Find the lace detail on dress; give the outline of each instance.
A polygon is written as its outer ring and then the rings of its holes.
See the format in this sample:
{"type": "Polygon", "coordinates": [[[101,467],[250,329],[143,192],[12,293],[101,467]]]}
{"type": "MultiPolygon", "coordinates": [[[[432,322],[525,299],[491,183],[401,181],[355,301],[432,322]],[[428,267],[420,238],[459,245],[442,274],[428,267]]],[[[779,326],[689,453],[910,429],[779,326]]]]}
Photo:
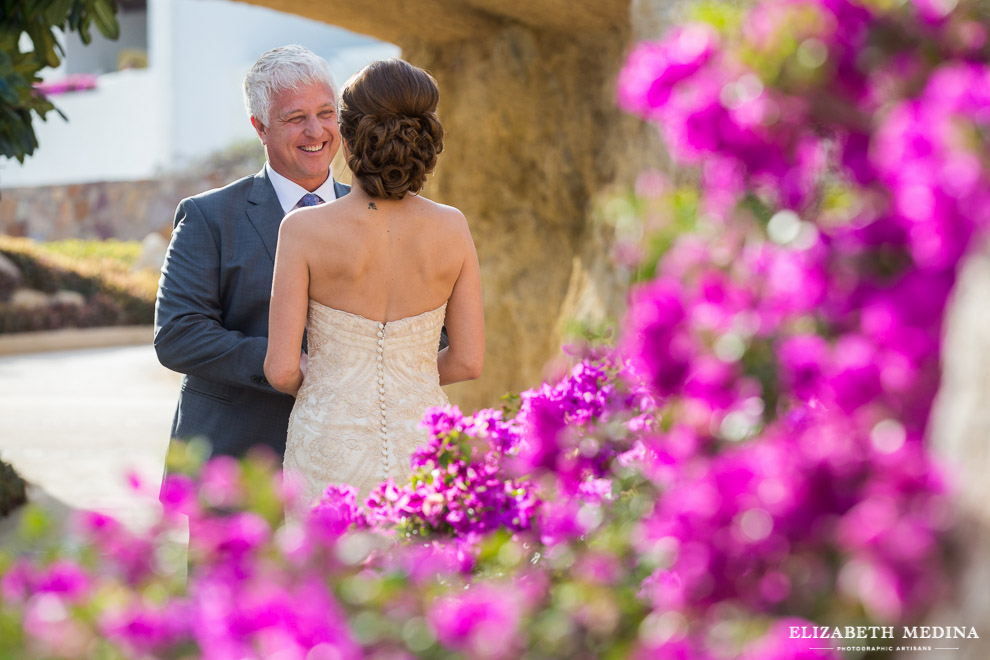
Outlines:
{"type": "Polygon", "coordinates": [[[437,352],[447,304],[426,313],[384,323],[310,301],[307,324],[309,361],[308,370],[290,416],[284,462],[284,477],[300,490],[300,502],[309,505],[317,501],[329,483],[346,483],[359,488],[359,500],[365,498],[373,487],[389,476],[400,482],[409,477],[412,451],[426,440],[428,431],[418,426],[427,408],[448,403],[439,383],[437,352]]]}

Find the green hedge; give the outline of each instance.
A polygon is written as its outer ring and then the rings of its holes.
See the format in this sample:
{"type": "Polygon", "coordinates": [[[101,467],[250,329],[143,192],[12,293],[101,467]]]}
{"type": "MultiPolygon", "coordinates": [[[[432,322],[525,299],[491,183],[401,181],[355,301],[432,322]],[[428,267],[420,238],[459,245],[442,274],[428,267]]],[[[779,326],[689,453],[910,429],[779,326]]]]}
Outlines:
{"type": "Polygon", "coordinates": [[[0,251],[18,267],[23,278],[20,282],[0,272],[0,334],[74,327],[89,327],[149,324],[153,322],[158,273],[147,270],[133,272],[129,269],[140,251],[140,243],[133,241],[85,241],[75,240],[41,243],[28,239],[0,236],[0,251]],[[86,299],[84,304],[59,303],[30,308],[16,307],[9,303],[10,297],[18,286],[54,293],[63,290],[78,292],[86,299]]]}

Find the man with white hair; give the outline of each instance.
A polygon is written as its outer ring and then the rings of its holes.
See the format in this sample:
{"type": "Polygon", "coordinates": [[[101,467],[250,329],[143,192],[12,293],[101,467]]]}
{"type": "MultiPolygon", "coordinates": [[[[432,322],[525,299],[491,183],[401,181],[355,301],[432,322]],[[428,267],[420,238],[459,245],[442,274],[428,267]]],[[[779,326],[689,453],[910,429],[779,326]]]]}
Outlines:
{"type": "MultiPolygon", "coordinates": [[[[269,322],[269,303],[280,220],[293,208],[326,202],[348,193],[350,188],[333,180],[330,164],[341,143],[336,113],[337,93],[327,62],[302,46],[287,46],[268,51],[261,56],[245,77],[244,94],[250,119],[265,148],[267,162],[259,173],[182,201],[177,208],[170,245],[162,271],[156,305],[154,346],[161,364],[184,375],[170,437],[185,440],[203,436],[211,442],[213,455],[242,456],[251,446],[264,445],[283,456],[287,426],[294,399],[271,388],[263,372],[269,322]]],[[[307,359],[300,346],[301,363],[307,359]]]]}

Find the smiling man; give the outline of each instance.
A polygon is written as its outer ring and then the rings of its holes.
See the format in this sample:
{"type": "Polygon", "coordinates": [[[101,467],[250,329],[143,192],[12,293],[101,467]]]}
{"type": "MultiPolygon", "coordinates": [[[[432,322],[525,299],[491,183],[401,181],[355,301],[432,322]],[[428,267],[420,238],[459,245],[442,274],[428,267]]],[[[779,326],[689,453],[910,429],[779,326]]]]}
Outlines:
{"type": "Polygon", "coordinates": [[[263,364],[267,348],[270,296],[279,223],[291,209],[329,201],[348,193],[350,188],[333,180],[330,164],[341,143],[336,114],[337,93],[327,62],[302,46],[285,46],[264,53],[247,74],[244,84],[245,101],[252,124],[265,148],[267,163],[258,174],[184,200],[177,207],[171,240],[160,281],[156,309],[154,345],[161,364],[184,375],[170,437],[186,440],[201,436],[211,443],[213,454],[239,456],[255,445],[268,446],[281,456],[284,452],[288,419],[294,399],[273,389],[264,377],[263,364]]]}

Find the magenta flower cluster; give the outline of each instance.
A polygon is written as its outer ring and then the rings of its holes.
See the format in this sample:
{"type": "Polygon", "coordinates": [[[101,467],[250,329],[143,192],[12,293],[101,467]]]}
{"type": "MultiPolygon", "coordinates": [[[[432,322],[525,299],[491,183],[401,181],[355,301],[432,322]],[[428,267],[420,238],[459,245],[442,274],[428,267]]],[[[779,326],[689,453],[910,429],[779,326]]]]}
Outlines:
{"type": "Polygon", "coordinates": [[[97,88],[98,78],[95,74],[78,74],[70,74],[56,80],[39,82],[34,85],[34,89],[45,96],[49,96],[63,94],[68,92],[88,90],[97,88]]]}
{"type": "MultiPolygon", "coordinates": [[[[574,523],[574,511],[584,504],[611,497],[610,465],[619,452],[628,448],[630,432],[607,436],[596,431],[610,419],[622,419],[626,427],[640,428],[648,424],[650,396],[641,388],[638,392],[617,386],[618,367],[607,357],[584,359],[556,384],[545,384],[521,394],[517,411],[485,409],[465,417],[455,406],[430,410],[422,421],[431,437],[412,457],[413,475],[407,484],[383,483],[368,497],[366,522],[379,528],[394,526],[402,533],[424,537],[451,536],[470,547],[486,534],[500,530],[516,533],[538,530],[544,541],[582,534],[586,530],[574,523]]],[[[333,489],[326,494],[331,501],[338,499],[333,489]]]]}
{"type": "Polygon", "coordinates": [[[529,483],[505,477],[501,470],[502,462],[518,441],[517,434],[511,423],[504,422],[500,411],[484,410],[472,417],[464,417],[456,407],[428,411],[423,423],[430,431],[430,440],[415,452],[412,459],[413,476],[407,484],[397,485],[390,480],[373,491],[367,503],[372,521],[383,524],[398,523],[407,531],[425,536],[440,534],[469,539],[504,527],[514,532],[529,529],[537,502],[529,483]]]}
{"type": "Polygon", "coordinates": [[[831,590],[858,601],[870,618],[890,622],[917,615],[939,597],[940,536],[949,524],[944,479],[923,444],[938,382],[943,317],[961,260],[986,226],[990,175],[983,163],[990,109],[986,28],[963,7],[936,17],[926,2],[890,9],[844,0],[773,0],[753,8],[737,29],[721,33],[706,24],[683,26],[659,44],[645,44],[634,52],[620,78],[619,103],[657,124],[677,162],[699,164],[709,240],[685,235],[660,259],[657,278],[632,292],[622,348],[655,389],[670,429],[645,441],[655,461],[650,477],[663,494],[642,526],[643,551],[659,548],[674,557],[644,582],[643,593],[658,611],[676,610],[701,619],[719,603],[740,603],[751,611],[828,613],[813,601],[831,590]]]}

